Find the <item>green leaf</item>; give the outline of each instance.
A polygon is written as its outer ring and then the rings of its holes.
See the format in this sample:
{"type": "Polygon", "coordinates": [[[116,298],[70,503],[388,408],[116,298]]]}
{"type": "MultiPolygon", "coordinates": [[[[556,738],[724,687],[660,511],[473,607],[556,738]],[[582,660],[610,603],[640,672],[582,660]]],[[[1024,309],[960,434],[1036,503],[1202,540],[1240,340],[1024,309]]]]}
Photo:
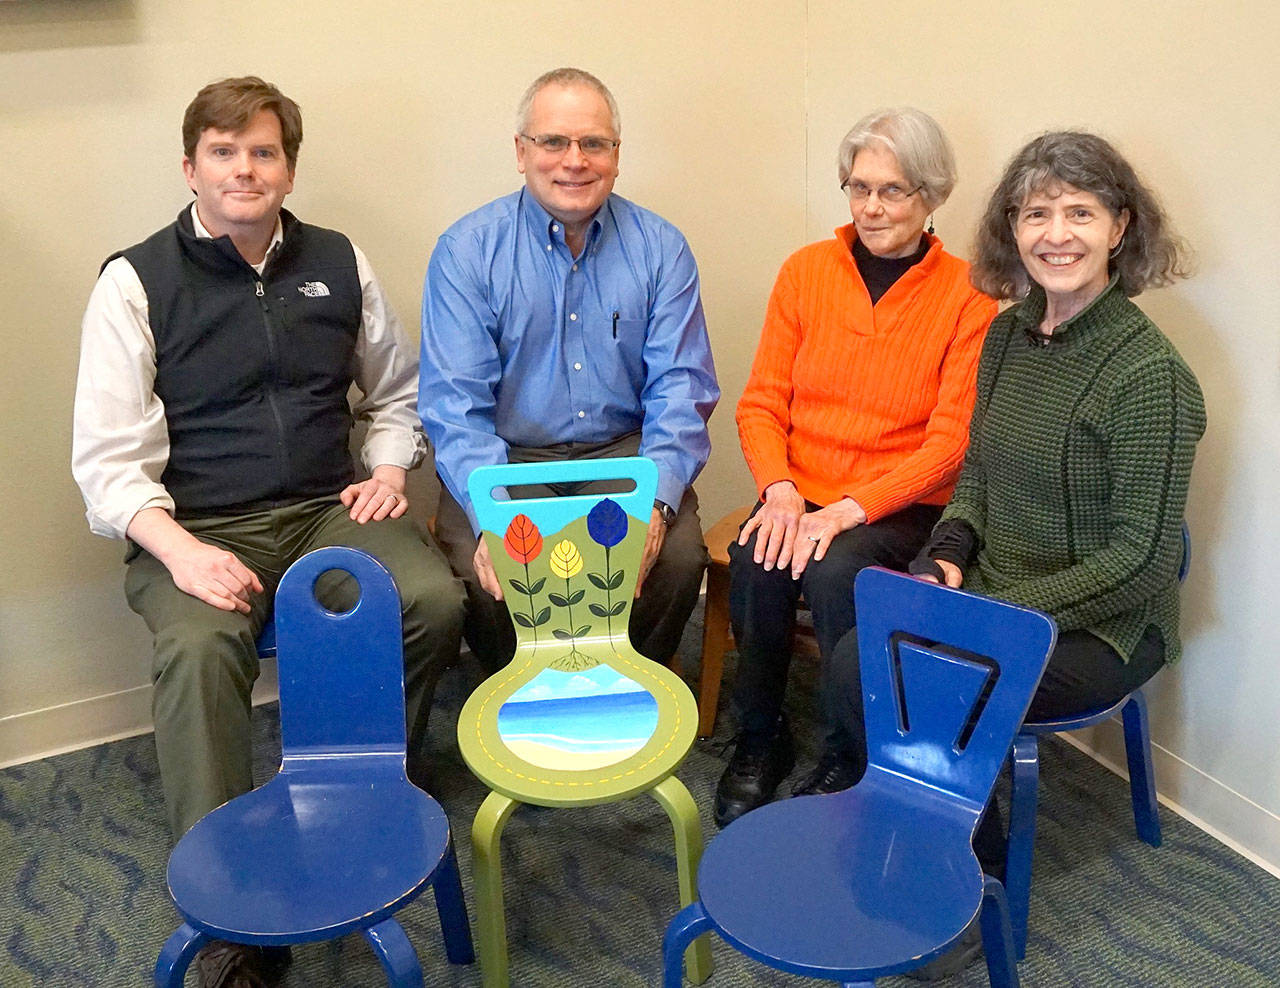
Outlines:
{"type": "Polygon", "coordinates": [[[585,594],[585,589],[579,589],[571,593],[568,598],[568,603],[571,605],[577,604],[581,602],[585,594]]]}
{"type": "Polygon", "coordinates": [[[512,616],[516,624],[526,628],[532,628],[536,626],[527,614],[520,612],[513,612],[512,616]]]}
{"type": "Polygon", "coordinates": [[[560,607],[567,607],[570,605],[570,601],[560,594],[552,592],[548,594],[548,598],[553,605],[560,607]]]}
{"type": "Polygon", "coordinates": [[[573,636],[574,638],[581,637],[587,634],[590,629],[591,625],[583,625],[574,632],[573,636]]]}
{"type": "Polygon", "coordinates": [[[557,628],[553,630],[553,636],[558,639],[566,641],[572,641],[574,637],[569,631],[557,628]]]}
{"type": "Polygon", "coordinates": [[[540,577],[529,586],[528,593],[531,596],[540,593],[546,581],[546,577],[540,577]]]}
{"type": "Polygon", "coordinates": [[[594,602],[589,605],[589,611],[595,616],[604,618],[609,616],[609,611],[602,605],[594,602]]]}
{"type": "Polygon", "coordinates": [[[587,576],[592,585],[601,590],[605,590],[609,589],[604,579],[601,575],[594,573],[588,573],[587,576]]]}
{"type": "Polygon", "coordinates": [[[516,579],[510,579],[508,582],[517,592],[523,595],[528,595],[529,592],[525,585],[520,581],[516,579]]]}
{"type": "Polygon", "coordinates": [[[608,590],[617,590],[621,585],[625,577],[625,571],[620,569],[613,573],[609,581],[608,590]]]}
{"type": "Polygon", "coordinates": [[[545,607],[538,611],[534,619],[534,627],[540,626],[546,623],[551,617],[551,607],[545,607]]]}
{"type": "Polygon", "coordinates": [[[619,615],[626,609],[627,601],[623,600],[614,604],[609,614],[610,617],[619,615]]]}

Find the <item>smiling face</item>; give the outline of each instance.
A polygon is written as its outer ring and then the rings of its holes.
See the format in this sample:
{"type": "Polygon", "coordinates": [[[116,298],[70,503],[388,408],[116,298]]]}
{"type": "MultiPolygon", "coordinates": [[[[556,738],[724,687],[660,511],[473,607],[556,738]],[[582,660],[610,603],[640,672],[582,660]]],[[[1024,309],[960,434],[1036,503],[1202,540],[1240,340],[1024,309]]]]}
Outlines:
{"type": "Polygon", "coordinates": [[[183,157],[183,170],[189,186],[196,196],[200,221],[213,236],[230,235],[240,248],[242,241],[269,240],[285,197],[293,188],[294,169],[289,166],[283,148],[280,120],[272,110],[257,112],[242,131],[234,132],[206,128],[200,135],[193,158],[183,157]]]}
{"type": "Polygon", "coordinates": [[[1114,216],[1095,194],[1064,184],[1055,184],[1028,195],[1013,220],[1013,230],[1021,260],[1029,276],[1045,290],[1050,307],[1059,314],[1059,321],[1081,310],[1104,290],[1109,280],[1108,255],[1121,241],[1129,219],[1128,210],[1114,216]]]}
{"type": "MultiPolygon", "coordinates": [[[[515,139],[518,171],[525,176],[526,186],[539,204],[566,226],[566,239],[582,235],[592,218],[609,196],[618,173],[619,152],[616,146],[605,155],[587,157],[576,142],[563,152],[555,153],[541,149],[530,140],[517,135],[515,139]]],[[[586,85],[562,85],[553,83],[545,86],[536,94],[531,105],[525,133],[533,137],[557,135],[573,139],[588,137],[617,138],[607,102],[597,91],[586,85]]]]}
{"type": "Polygon", "coordinates": [[[895,154],[877,142],[857,152],[850,169],[848,188],[852,189],[860,185],[875,191],[862,200],[850,196],[851,215],[860,241],[876,256],[886,258],[908,257],[918,249],[925,222],[930,210],[919,190],[899,203],[881,201],[878,190],[892,185],[908,192],[916,187],[904,176],[895,154]]]}

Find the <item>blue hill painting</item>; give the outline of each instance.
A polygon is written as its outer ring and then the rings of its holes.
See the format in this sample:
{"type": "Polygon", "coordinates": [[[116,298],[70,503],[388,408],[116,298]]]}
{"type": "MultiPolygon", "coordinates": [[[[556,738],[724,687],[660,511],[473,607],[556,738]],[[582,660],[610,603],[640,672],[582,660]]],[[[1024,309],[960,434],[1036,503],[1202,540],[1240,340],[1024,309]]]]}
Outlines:
{"type": "Polygon", "coordinates": [[[658,708],[656,700],[645,688],[603,663],[587,670],[570,672],[546,668],[512,695],[499,710],[498,731],[504,743],[521,758],[540,767],[565,770],[582,770],[615,764],[635,753],[651,738],[657,726],[658,708]]]}

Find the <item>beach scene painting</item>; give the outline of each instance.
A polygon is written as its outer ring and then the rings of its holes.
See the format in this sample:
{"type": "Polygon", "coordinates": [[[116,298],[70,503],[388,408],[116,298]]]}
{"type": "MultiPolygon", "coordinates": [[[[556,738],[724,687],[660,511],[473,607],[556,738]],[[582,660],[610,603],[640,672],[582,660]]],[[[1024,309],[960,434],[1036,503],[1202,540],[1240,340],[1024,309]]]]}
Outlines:
{"type": "Polygon", "coordinates": [[[585,670],[564,671],[546,667],[502,704],[498,716],[498,733],[505,745],[523,760],[543,768],[572,771],[598,768],[618,763],[639,751],[652,738],[658,723],[658,704],[647,689],[604,663],[585,670]]]}

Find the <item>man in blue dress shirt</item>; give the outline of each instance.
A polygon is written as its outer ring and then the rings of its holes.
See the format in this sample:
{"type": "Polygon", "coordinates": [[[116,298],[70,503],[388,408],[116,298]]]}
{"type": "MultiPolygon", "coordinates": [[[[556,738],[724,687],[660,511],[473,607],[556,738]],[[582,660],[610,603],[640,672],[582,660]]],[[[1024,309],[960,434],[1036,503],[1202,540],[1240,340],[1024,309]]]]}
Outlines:
{"type": "Polygon", "coordinates": [[[431,256],[424,287],[419,412],[433,444],[443,487],[435,535],[468,592],[467,642],[488,670],[497,669],[514,654],[515,635],[465,487],[471,471],[480,465],[643,454],[656,462],[660,478],[629,629],[639,652],[665,665],[674,653],[697,596],[707,558],[692,484],[711,450],[706,423],[719,397],[694,260],[685,238],[667,221],[611,193],[618,172],[620,127],[615,100],[600,80],[582,70],[563,68],[543,74],[527,90],[517,113],[516,162],[526,186],[461,218],[441,236],[431,256]]]}

